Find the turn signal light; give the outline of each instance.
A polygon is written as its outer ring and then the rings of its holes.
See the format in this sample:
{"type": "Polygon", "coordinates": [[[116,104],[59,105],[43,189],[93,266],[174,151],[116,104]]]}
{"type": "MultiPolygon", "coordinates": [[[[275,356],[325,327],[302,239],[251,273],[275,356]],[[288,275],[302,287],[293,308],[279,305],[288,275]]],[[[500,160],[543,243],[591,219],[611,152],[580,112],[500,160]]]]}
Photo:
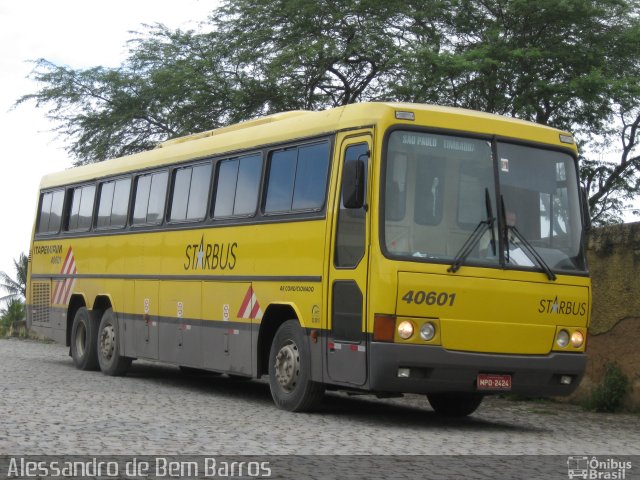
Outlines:
{"type": "Polygon", "coordinates": [[[574,331],[571,336],[571,343],[574,348],[578,348],[582,346],[584,342],[584,335],[579,331],[574,331]]]}
{"type": "Polygon", "coordinates": [[[373,340],[375,341],[394,342],[396,317],[391,315],[383,315],[379,314],[375,315],[374,322],[374,331],[373,340]]]}

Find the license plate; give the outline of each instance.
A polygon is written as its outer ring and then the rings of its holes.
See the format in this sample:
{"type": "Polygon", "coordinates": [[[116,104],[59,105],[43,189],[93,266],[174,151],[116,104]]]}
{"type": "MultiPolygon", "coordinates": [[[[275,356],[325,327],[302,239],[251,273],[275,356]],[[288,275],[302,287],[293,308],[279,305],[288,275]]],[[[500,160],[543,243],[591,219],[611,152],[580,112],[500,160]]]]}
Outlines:
{"type": "Polygon", "coordinates": [[[512,386],[512,380],[511,375],[491,374],[478,374],[477,379],[477,390],[494,390],[507,391],[511,390],[512,386]]]}

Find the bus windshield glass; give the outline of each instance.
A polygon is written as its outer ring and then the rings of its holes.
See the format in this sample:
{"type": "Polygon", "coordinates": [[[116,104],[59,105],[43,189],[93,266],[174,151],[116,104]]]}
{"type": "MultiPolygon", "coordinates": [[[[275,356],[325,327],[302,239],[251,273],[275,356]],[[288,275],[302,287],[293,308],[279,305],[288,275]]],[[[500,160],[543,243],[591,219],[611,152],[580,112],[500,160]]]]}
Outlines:
{"type": "Polygon", "coordinates": [[[582,226],[577,176],[574,160],[569,154],[556,151],[498,142],[497,148],[501,195],[507,227],[506,263],[511,264],[529,266],[535,265],[530,258],[522,255],[524,251],[516,235],[512,235],[514,229],[525,238],[553,271],[583,271],[585,267],[581,248],[582,226]]]}
{"type": "Polygon", "coordinates": [[[411,131],[395,130],[388,137],[384,184],[384,246],[388,256],[409,260],[447,262],[496,268],[502,262],[510,266],[540,270],[540,266],[529,252],[532,246],[553,271],[584,271],[581,247],[582,231],[575,164],[571,156],[561,152],[504,143],[497,143],[497,159],[493,158],[491,141],[484,139],[411,131]],[[494,160],[498,162],[501,197],[499,201],[504,207],[503,218],[497,218],[499,210],[496,193],[494,160]],[[523,236],[529,245],[524,247],[513,229],[523,236]],[[504,231],[502,241],[504,254],[499,256],[500,233],[504,231]]]}

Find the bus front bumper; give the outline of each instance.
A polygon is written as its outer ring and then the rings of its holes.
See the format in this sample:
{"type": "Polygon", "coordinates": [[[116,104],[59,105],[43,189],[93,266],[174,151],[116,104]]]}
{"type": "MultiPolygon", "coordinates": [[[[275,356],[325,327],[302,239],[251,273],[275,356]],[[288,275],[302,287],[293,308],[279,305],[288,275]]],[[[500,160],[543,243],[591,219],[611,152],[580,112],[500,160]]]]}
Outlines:
{"type": "Polygon", "coordinates": [[[450,351],[438,346],[404,345],[391,343],[371,342],[369,351],[370,369],[369,385],[371,390],[382,392],[422,393],[445,392],[463,392],[508,393],[504,390],[479,390],[477,386],[478,375],[484,374],[510,376],[511,386],[508,392],[532,396],[562,396],[571,394],[578,387],[586,366],[586,355],[582,353],[571,353],[553,352],[547,355],[520,355],[490,354],[455,351],[450,351]],[[566,383],[570,377],[570,383],[566,383]]]}

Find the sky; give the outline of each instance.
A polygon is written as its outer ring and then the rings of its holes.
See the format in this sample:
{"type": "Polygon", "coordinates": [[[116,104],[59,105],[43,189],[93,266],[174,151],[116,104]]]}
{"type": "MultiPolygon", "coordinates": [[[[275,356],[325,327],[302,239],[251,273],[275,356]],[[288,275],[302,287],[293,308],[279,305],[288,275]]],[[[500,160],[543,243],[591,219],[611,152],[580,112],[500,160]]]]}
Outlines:
{"type": "Polygon", "coordinates": [[[98,66],[117,67],[127,55],[126,42],[133,37],[131,31],[142,31],[142,24],[162,23],[172,28],[197,29],[199,21],[204,21],[217,4],[216,0],[54,0],[0,0],[0,143],[0,213],[4,224],[0,234],[0,270],[15,278],[13,259],[17,259],[20,253],[28,253],[38,196],[38,184],[44,174],[72,167],[72,161],[64,150],[64,141],[51,132],[54,125],[45,119],[46,110],[36,108],[32,102],[13,108],[14,101],[23,95],[36,92],[39,85],[26,78],[34,66],[28,61],[42,58],[77,69],[98,66]]]}

